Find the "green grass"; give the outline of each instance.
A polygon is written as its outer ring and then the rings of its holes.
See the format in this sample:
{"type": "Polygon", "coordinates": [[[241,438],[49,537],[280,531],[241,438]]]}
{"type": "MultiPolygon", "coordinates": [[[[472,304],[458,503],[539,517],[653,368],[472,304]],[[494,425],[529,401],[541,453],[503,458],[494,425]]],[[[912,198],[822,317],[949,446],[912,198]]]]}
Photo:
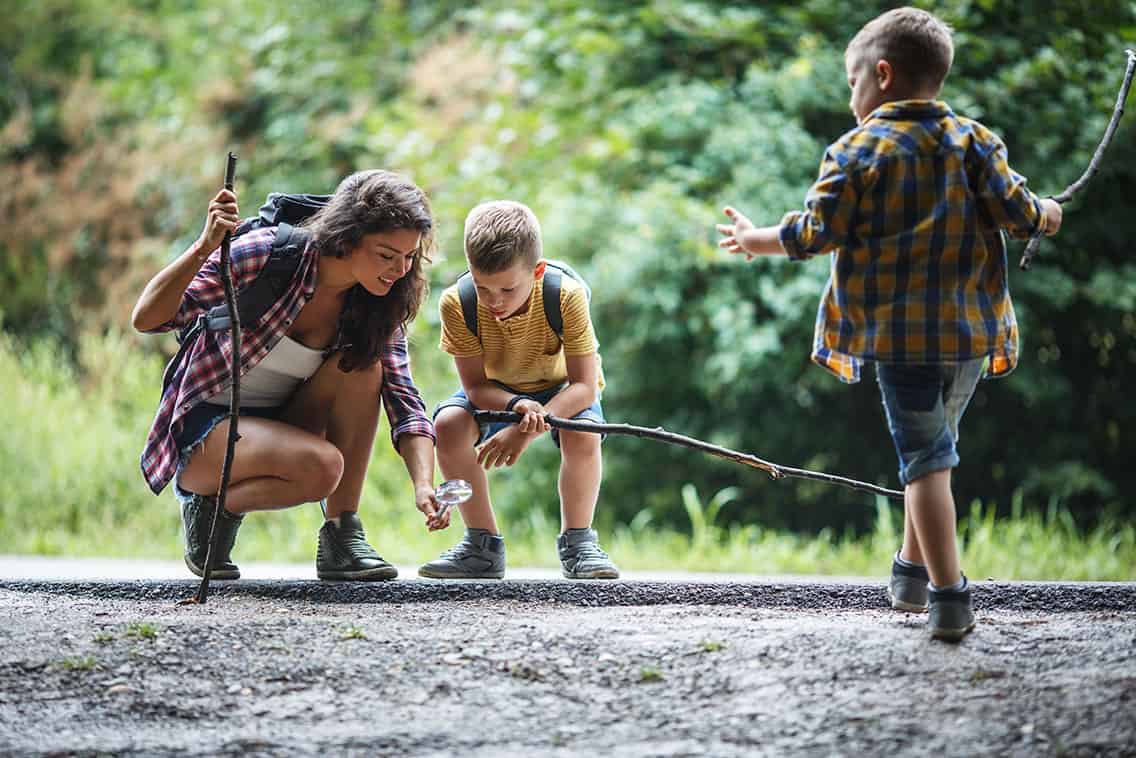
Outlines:
{"type": "MultiPolygon", "coordinates": [[[[137,463],[157,401],[162,359],[137,348],[137,338],[118,335],[82,339],[77,371],[60,358],[58,347],[46,339],[22,347],[0,330],[0,430],[0,553],[180,559],[181,545],[177,505],[171,493],[155,498],[144,485],[137,463]]],[[[717,524],[722,507],[738,494],[727,488],[704,501],[690,485],[678,493],[690,523],[661,529],[648,512],[603,534],[604,545],[624,570],[662,569],[763,574],[806,574],[876,576],[885,573],[902,534],[902,511],[883,500],[877,502],[874,530],[866,534],[836,533],[828,528],[812,534],[785,533],[753,524],[717,524]]],[[[975,579],[1136,580],[1136,525],[1108,521],[1087,529],[1077,526],[1068,512],[1054,503],[1039,513],[1016,500],[1009,517],[995,518],[995,509],[977,502],[961,508],[959,533],[964,569],[975,579]]],[[[372,541],[388,561],[413,565],[432,558],[457,540],[460,526],[428,534],[414,504],[405,468],[381,432],[364,490],[363,515],[372,541]]],[[[540,471],[502,473],[498,515],[507,535],[510,565],[556,567],[553,542],[559,525],[541,510],[527,507],[526,486],[547,480],[540,471]]],[[[314,560],[316,534],[322,521],[318,506],[310,505],[284,511],[249,515],[241,530],[236,555],[243,560],[309,562],[314,560]]],[[[415,365],[425,395],[435,397],[453,381],[445,365],[429,356],[415,365]]]]}

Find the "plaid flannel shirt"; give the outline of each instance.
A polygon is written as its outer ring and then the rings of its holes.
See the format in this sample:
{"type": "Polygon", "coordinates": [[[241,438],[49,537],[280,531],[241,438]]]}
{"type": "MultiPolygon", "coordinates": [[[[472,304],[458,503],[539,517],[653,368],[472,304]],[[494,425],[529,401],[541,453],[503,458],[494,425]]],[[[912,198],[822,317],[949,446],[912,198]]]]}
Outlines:
{"type": "MultiPolygon", "coordinates": [[[[175,358],[167,368],[167,382],[140,461],[144,477],[154,494],[160,493],[176,473],[179,453],[175,439],[185,412],[231,385],[232,340],[229,331],[210,332],[203,329],[196,336],[179,363],[175,358]]],[[[392,444],[397,448],[400,435],[415,434],[434,438],[434,429],[411,375],[405,331],[398,328],[380,354],[384,379],[379,393],[390,424],[392,444]]],[[[242,324],[241,365],[243,374],[262,360],[284,335],[305,304],[312,298],[317,280],[318,252],[310,245],[302,252],[299,267],[287,290],[256,324],[242,324]]],[[[224,302],[224,291],[220,275],[220,249],[212,253],[186,290],[175,318],[151,331],[162,332],[189,327],[209,309],[224,302]]],[[[231,268],[234,288],[238,291],[252,282],[268,260],[276,233],[276,226],[253,230],[234,239],[231,248],[231,268]]],[[[338,343],[327,350],[326,355],[342,347],[338,343]]]]}
{"type": "Polygon", "coordinates": [[[808,193],[805,210],[788,213],[781,221],[780,242],[792,260],[831,252],[830,276],[817,314],[812,359],[848,383],[859,381],[862,361],[910,364],[942,364],[989,356],[988,376],[1005,375],[1017,365],[1018,329],[1008,289],[1006,252],[1002,228],[1018,239],[1044,233],[1045,217],[1037,197],[1026,188],[1025,179],[1008,167],[1005,146],[997,136],[976,121],[959,117],[942,101],[910,100],[884,104],[827,149],[817,180],[808,193]]]}

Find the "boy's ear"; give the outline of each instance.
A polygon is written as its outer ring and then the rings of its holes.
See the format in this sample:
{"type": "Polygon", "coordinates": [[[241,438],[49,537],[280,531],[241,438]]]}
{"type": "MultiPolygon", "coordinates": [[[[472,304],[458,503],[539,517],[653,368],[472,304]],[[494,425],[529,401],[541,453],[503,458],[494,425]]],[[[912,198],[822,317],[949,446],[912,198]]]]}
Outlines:
{"type": "Polygon", "coordinates": [[[878,89],[882,92],[886,92],[895,82],[895,73],[893,68],[889,62],[885,59],[879,59],[876,64],[874,72],[877,80],[878,89]]]}
{"type": "Polygon", "coordinates": [[[539,278],[543,275],[546,269],[546,261],[543,259],[538,262],[538,263],[534,270],[534,279],[539,278]]]}

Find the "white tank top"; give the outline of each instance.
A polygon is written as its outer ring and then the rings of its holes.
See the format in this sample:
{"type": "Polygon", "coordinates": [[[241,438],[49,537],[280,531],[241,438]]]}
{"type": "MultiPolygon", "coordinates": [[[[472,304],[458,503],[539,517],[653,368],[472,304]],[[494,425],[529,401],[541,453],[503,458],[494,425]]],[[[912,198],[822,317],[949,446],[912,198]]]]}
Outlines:
{"type": "MultiPolygon", "coordinates": [[[[285,335],[261,361],[241,377],[241,407],[268,407],[279,406],[286,402],[297,388],[317,371],[324,361],[324,351],[307,347],[285,335]]],[[[227,388],[207,401],[211,404],[228,406],[231,402],[231,389],[227,388]]]]}

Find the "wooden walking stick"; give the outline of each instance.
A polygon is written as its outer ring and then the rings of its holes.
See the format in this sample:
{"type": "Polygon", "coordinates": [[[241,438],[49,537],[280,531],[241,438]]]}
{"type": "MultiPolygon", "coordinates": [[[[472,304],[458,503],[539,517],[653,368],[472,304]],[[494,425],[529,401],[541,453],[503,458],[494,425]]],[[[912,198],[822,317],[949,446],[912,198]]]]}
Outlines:
{"type": "MultiPolygon", "coordinates": [[[[1080,178],[1052,199],[1064,206],[1098,171],[1105,151],[1111,142],[1124,111],[1124,107],[1136,70],[1136,50],[1126,49],[1127,61],[1126,72],[1120,89],[1111,119],[1088,167],[1080,178]]],[[[1033,259],[1040,247],[1041,239],[1040,235],[1030,239],[1020,260],[1019,266],[1022,271],[1029,270],[1033,259]]]]}
{"type": "MultiPolygon", "coordinates": [[[[230,369],[232,380],[229,423],[226,450],[223,463],[216,505],[210,526],[205,563],[202,574],[202,579],[195,597],[180,601],[179,604],[205,604],[207,600],[216,527],[219,514],[225,505],[235,446],[238,439],[238,424],[240,401],[240,372],[241,328],[236,295],[232,281],[230,254],[231,244],[231,233],[226,231],[221,244],[220,263],[221,275],[227,309],[231,325],[231,339],[232,349],[230,369]]],[[[225,189],[233,190],[237,157],[229,151],[227,161],[224,184],[225,189]]]]}
{"type": "MultiPolygon", "coordinates": [[[[722,458],[763,470],[774,480],[785,478],[802,478],[834,484],[894,499],[903,500],[903,492],[840,476],[785,466],[767,461],[750,454],[742,453],[679,434],[668,432],[661,427],[649,428],[623,424],[603,424],[559,418],[549,414],[545,416],[549,425],[555,428],[600,434],[605,433],[622,434],[657,440],[698,450],[722,458]]],[[[519,413],[508,411],[475,411],[474,416],[479,423],[519,423],[524,415],[519,413]]]]}

